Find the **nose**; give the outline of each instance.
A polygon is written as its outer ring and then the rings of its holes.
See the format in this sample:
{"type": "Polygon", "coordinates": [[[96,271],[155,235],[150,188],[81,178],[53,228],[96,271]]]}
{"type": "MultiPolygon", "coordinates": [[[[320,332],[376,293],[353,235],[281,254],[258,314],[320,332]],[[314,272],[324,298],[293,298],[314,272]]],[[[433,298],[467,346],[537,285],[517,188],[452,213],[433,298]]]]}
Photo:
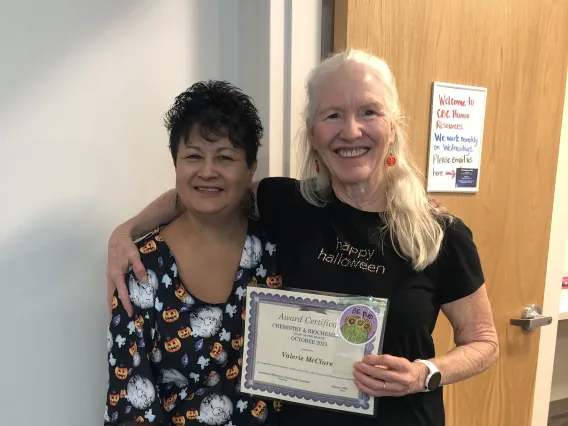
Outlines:
{"type": "Polygon", "coordinates": [[[213,158],[206,158],[201,164],[202,164],[202,166],[199,170],[198,174],[202,179],[207,180],[213,178],[217,176],[217,172],[215,166],[215,164],[213,158]]]}
{"type": "Polygon", "coordinates": [[[359,139],[362,135],[362,132],[360,128],[360,124],[356,118],[352,116],[348,116],[344,118],[342,129],[341,127],[340,137],[347,141],[359,139]]]}

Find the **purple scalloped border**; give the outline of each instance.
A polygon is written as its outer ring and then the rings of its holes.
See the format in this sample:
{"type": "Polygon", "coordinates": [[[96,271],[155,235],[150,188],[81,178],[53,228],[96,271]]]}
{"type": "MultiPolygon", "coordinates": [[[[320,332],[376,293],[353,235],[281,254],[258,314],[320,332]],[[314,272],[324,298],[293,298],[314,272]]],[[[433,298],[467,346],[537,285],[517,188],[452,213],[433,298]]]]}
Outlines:
{"type": "MultiPolygon", "coordinates": [[[[300,305],[309,307],[324,308],[328,310],[342,311],[348,306],[345,304],[339,304],[322,300],[289,296],[277,294],[268,294],[261,292],[254,291],[250,293],[250,311],[247,316],[248,344],[247,357],[248,357],[246,369],[244,386],[246,389],[259,390],[277,395],[287,396],[310,401],[367,410],[371,407],[369,403],[370,398],[367,394],[360,392],[358,399],[336,397],[332,397],[313,392],[269,384],[253,380],[256,351],[255,339],[257,332],[257,326],[256,317],[258,313],[259,305],[259,301],[276,303],[287,305],[300,305]]],[[[373,353],[374,349],[374,340],[365,346],[365,355],[373,353]]]]}

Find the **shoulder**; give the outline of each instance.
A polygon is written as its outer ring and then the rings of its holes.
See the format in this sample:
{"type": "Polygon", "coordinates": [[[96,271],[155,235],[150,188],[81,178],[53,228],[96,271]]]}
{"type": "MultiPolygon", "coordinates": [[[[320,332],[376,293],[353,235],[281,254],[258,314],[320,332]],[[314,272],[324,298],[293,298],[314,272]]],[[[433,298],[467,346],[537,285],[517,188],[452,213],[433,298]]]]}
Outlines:
{"type": "Polygon", "coordinates": [[[441,285],[440,303],[444,304],[466,296],[477,290],[485,281],[481,260],[473,236],[472,230],[459,217],[451,216],[442,218],[444,232],[444,236],[438,257],[433,265],[427,269],[434,273],[441,285]]]}
{"type": "Polygon", "coordinates": [[[249,223],[242,253],[240,265],[241,268],[256,270],[257,275],[259,274],[265,277],[274,275],[277,268],[276,245],[269,236],[261,222],[254,219],[249,219],[249,223]]]}
{"type": "Polygon", "coordinates": [[[303,198],[301,194],[298,180],[289,178],[278,177],[264,178],[259,182],[256,197],[256,205],[261,219],[271,234],[275,231],[276,224],[280,225],[290,219],[290,214],[298,211],[298,207],[302,206],[303,198]]]}
{"type": "Polygon", "coordinates": [[[294,196],[296,194],[300,195],[299,185],[299,181],[293,178],[279,177],[269,177],[261,180],[258,187],[259,197],[268,198],[286,198],[294,196]]]}
{"type": "Polygon", "coordinates": [[[245,243],[245,250],[250,249],[256,251],[258,256],[262,258],[267,256],[272,257],[273,253],[275,250],[275,245],[273,242],[261,220],[254,219],[250,218],[249,221],[245,243]]]}
{"type": "Polygon", "coordinates": [[[439,219],[443,229],[444,233],[441,249],[441,254],[442,254],[452,247],[463,245],[473,246],[475,249],[475,244],[473,240],[473,231],[467,226],[463,220],[456,216],[447,216],[439,218],[439,219]]]}
{"type": "Polygon", "coordinates": [[[141,260],[145,265],[153,261],[157,261],[157,256],[163,255],[165,251],[165,253],[169,253],[169,250],[160,233],[161,228],[157,228],[145,236],[138,240],[137,240],[135,244],[140,254],[141,260]]]}
{"type": "Polygon", "coordinates": [[[264,227],[262,222],[257,218],[249,218],[247,231],[247,235],[256,237],[262,241],[268,241],[268,235],[264,227]]]}

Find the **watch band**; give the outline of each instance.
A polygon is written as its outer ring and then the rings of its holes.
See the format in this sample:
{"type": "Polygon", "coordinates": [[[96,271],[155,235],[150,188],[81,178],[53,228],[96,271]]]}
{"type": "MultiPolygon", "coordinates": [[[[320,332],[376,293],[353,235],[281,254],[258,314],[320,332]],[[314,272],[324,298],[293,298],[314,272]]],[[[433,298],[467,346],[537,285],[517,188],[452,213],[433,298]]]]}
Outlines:
{"type": "Polygon", "coordinates": [[[416,362],[419,362],[423,364],[428,368],[429,372],[425,380],[424,387],[422,392],[429,392],[435,389],[439,386],[441,379],[441,375],[437,367],[430,361],[421,359],[417,359],[416,362]]]}

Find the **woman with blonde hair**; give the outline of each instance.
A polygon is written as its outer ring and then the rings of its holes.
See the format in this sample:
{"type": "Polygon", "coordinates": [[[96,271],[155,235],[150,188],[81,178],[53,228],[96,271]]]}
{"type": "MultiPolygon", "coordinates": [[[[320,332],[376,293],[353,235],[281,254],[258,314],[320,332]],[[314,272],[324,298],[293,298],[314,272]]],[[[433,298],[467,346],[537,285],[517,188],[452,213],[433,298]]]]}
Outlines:
{"type": "MultiPolygon", "coordinates": [[[[355,425],[440,426],[445,425],[442,386],[463,380],[486,371],[498,358],[498,341],[486,292],[480,259],[469,228],[458,218],[442,213],[431,207],[419,173],[412,161],[402,127],[400,104],[393,75],[385,61],[363,51],[349,49],[326,59],[311,72],[307,81],[307,101],[301,144],[302,166],[300,179],[265,178],[254,186],[258,213],[276,248],[283,285],[295,288],[371,296],[390,299],[382,355],[368,355],[354,365],[354,382],[362,392],[377,397],[378,418],[369,418],[285,403],[280,419],[282,425],[355,425]],[[454,328],[456,348],[443,355],[436,357],[432,334],[440,309],[454,328]]],[[[173,207],[174,194],[170,192],[155,201],[136,217],[119,226],[109,240],[109,294],[116,288],[128,298],[123,282],[125,269],[131,264],[139,278],[145,276],[131,239],[179,215],[173,207]]]]}

